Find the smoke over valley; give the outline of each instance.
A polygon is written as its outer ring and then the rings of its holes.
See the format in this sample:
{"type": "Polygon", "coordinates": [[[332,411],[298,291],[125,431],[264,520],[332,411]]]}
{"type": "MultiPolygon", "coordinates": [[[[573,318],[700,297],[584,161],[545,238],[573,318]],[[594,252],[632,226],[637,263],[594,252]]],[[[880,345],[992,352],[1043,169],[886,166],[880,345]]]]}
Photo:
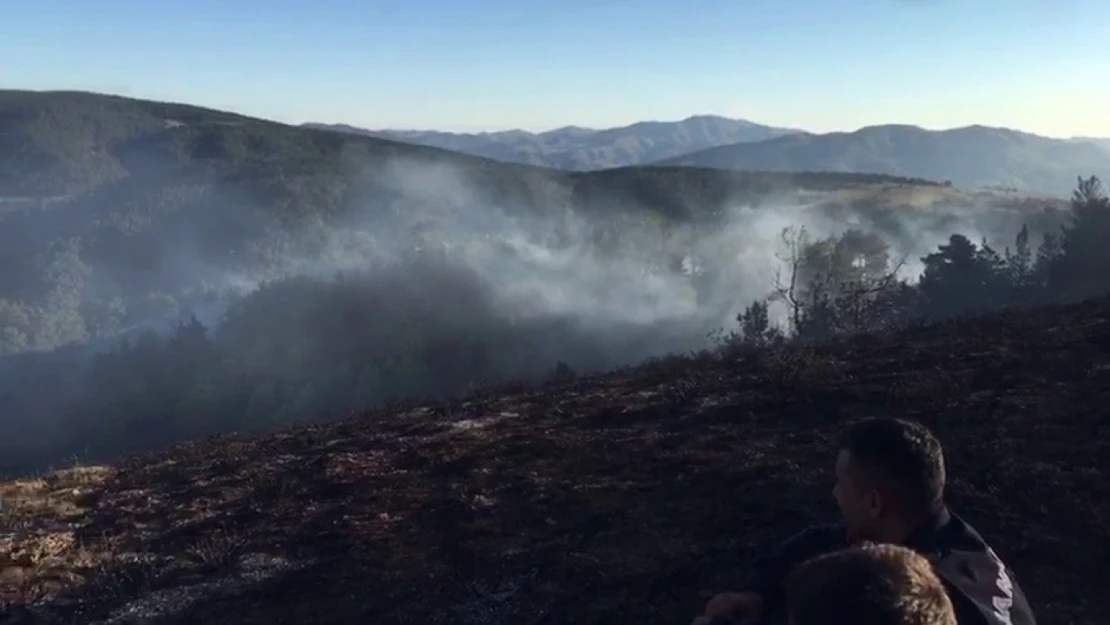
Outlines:
{"type": "MultiPolygon", "coordinates": [[[[111,100],[149,127],[105,149],[106,164],[61,175],[46,164],[37,176],[7,176],[0,220],[0,353],[0,413],[6,433],[0,453],[9,472],[71,458],[103,459],[221,432],[262,429],[295,421],[336,417],[382,402],[456,396],[490,384],[541,382],[556,374],[601,372],[660,356],[714,347],[737,326],[737,315],[752,303],[767,298],[784,277],[785,229],[802,229],[814,243],[856,230],[881,239],[885,266],[911,282],[923,271],[922,259],[956,232],[1003,249],[1026,224],[1036,240],[1063,223],[1062,202],[993,191],[966,191],[927,181],[858,174],[769,174],[663,167],[570,173],[513,165],[371,139],[249,121],[204,111],[143,109],[111,100]]],[[[772,325],[787,329],[788,309],[780,299],[769,306],[772,325]]]]}

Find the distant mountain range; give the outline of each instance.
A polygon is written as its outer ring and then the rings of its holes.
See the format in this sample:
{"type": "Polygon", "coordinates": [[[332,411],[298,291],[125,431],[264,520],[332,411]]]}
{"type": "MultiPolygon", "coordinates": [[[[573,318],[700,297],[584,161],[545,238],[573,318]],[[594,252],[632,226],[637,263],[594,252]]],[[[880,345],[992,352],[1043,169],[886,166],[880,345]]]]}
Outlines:
{"type": "Polygon", "coordinates": [[[907,125],[877,125],[850,132],[819,134],[714,116],[694,116],[678,122],[643,122],[623,127],[599,130],[568,127],[537,134],[518,130],[472,134],[431,131],[366,130],[343,125],[305,124],[310,127],[367,135],[464,152],[505,161],[573,170],[590,170],[643,164],[711,167],[721,169],[795,172],[814,171],[873,173],[945,181],[964,187],[998,187],[1056,195],[1071,193],[1078,175],[1097,175],[1110,179],[1110,139],[1090,138],[1054,139],[1014,130],[976,125],[937,132],[907,125]]]}
{"type": "Polygon", "coordinates": [[[1077,173],[1107,177],[1110,173],[1110,152],[1092,142],[1048,138],[1008,129],[974,126],[938,131],[932,131],[909,125],[882,125],[863,128],[857,131],[822,134],[795,134],[759,142],[722,146],[661,161],[657,164],[708,167],[740,170],[866,172],[944,180],[963,187],[999,186],[1055,194],[1066,193],[1075,186],[1077,173]]]}
{"type": "Polygon", "coordinates": [[[511,162],[576,171],[587,171],[648,163],[714,147],[744,142],[760,141],[798,132],[791,129],[761,125],[744,120],[705,115],[691,117],[677,122],[645,121],[622,127],[603,129],[592,129],[570,126],[539,133],[516,130],[470,134],[423,130],[368,130],[340,124],[306,123],[307,127],[365,135],[446,149],[511,162]]]}

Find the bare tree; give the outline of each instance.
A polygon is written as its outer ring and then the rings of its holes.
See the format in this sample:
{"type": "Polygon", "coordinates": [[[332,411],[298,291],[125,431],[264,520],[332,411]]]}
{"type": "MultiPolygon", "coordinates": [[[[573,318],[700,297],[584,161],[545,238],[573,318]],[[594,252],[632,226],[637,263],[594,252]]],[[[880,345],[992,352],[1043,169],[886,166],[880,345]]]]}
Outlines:
{"type": "Polygon", "coordinates": [[[773,286],[774,290],[768,301],[781,301],[788,307],[790,328],[795,335],[803,323],[804,301],[801,284],[801,275],[806,259],[805,253],[811,242],[806,228],[790,226],[781,231],[782,248],[775,256],[786,265],[776,269],[773,286]]]}
{"type": "Polygon", "coordinates": [[[889,326],[896,316],[893,293],[902,285],[898,275],[905,263],[904,256],[891,267],[888,247],[879,237],[856,230],[849,230],[839,236],[813,242],[804,227],[789,227],[782,231],[782,248],[775,256],[784,264],[776,271],[773,294],[768,300],[782,302],[788,307],[791,334],[807,338],[821,338],[844,332],[854,333],[889,326]]]}

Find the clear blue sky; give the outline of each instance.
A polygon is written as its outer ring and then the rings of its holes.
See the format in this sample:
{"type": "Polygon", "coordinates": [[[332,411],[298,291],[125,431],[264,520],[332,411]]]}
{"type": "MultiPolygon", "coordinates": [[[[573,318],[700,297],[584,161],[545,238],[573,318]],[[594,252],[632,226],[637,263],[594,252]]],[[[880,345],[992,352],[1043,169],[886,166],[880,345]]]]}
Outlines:
{"type": "Polygon", "coordinates": [[[0,21],[0,87],[90,90],[201,104],[289,122],[324,121],[371,127],[431,127],[464,130],[508,128],[544,129],[563,125],[610,126],[646,119],[678,119],[707,112],[825,132],[893,121],[935,128],[979,123],[1013,127],[1055,136],[1084,135],[1110,136],[1110,0],[188,0],[3,0],[0,21]]]}

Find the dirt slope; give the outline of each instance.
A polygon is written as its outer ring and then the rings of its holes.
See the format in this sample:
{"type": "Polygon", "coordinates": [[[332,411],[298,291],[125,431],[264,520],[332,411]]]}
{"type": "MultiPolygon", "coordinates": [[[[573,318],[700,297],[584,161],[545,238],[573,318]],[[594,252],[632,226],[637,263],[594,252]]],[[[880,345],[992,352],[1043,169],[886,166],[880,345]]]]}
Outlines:
{"type": "Polygon", "coordinates": [[[105,469],[87,468],[5,486],[0,571],[11,623],[56,622],[289,623],[687,623],[707,596],[735,579],[756,550],[816,519],[830,517],[831,439],[845,420],[879,414],[910,415],[933,426],[948,446],[953,506],[978,526],[1012,565],[1046,625],[1102,622],[1110,608],[1105,586],[1110,556],[1110,300],[915,329],[887,337],[864,337],[812,350],[679,359],[539,390],[503,389],[452,403],[368,413],[346,422],[287,430],[264,438],[232,437],[191,444],[105,469]]]}

